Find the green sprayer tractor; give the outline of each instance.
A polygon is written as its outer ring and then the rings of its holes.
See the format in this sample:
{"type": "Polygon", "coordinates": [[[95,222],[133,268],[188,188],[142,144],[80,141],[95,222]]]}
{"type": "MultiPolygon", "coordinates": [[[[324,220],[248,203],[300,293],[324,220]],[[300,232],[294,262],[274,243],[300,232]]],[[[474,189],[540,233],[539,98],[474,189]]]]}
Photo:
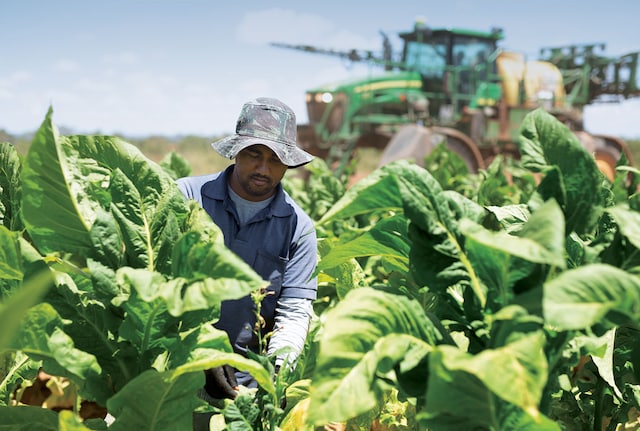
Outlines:
{"type": "Polygon", "coordinates": [[[298,138],[305,150],[325,159],[341,174],[357,147],[374,147],[382,150],[380,165],[399,158],[411,158],[420,164],[433,148],[443,142],[463,159],[472,173],[485,168],[497,154],[518,158],[518,131],[524,115],[535,109],[543,108],[567,125],[594,156],[603,173],[612,177],[617,162],[624,152],[631,165],[631,155],[624,141],[616,137],[592,134],[583,129],[583,107],[601,101],[617,101],[640,95],[636,79],[639,51],[614,58],[602,56],[605,44],[576,45],[541,49],[539,59],[529,61],[523,54],[501,49],[497,43],[504,38],[501,29],[485,32],[445,28],[430,28],[418,22],[410,32],[399,33],[403,46],[401,54],[394,53],[385,34],[381,54],[362,50],[339,51],[304,45],[294,45],[273,42],[273,46],[338,57],[355,62],[369,62],[382,68],[380,72],[365,79],[329,84],[308,90],[306,96],[309,123],[299,125],[298,138]]]}

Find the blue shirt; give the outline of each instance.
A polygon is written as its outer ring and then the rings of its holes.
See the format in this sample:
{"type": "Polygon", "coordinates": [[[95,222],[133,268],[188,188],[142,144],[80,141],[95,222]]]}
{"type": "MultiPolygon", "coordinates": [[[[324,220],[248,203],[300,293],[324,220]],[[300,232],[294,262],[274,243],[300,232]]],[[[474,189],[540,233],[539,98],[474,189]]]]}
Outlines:
{"type": "MultiPolygon", "coordinates": [[[[227,179],[233,169],[233,164],[223,172],[207,175],[182,178],[176,182],[186,198],[198,201],[224,233],[225,245],[251,266],[264,280],[269,281],[268,293],[261,305],[261,314],[265,321],[263,335],[273,330],[277,301],[281,298],[315,299],[317,292],[317,279],[312,276],[317,263],[317,242],[314,224],[310,218],[292,199],[279,183],[272,202],[245,224],[241,225],[235,206],[228,194],[227,179]]],[[[253,329],[255,324],[254,306],[249,296],[241,299],[222,302],[220,319],[214,326],[226,331],[235,351],[243,354],[247,348],[257,352],[259,348],[258,341],[253,329]]]]}

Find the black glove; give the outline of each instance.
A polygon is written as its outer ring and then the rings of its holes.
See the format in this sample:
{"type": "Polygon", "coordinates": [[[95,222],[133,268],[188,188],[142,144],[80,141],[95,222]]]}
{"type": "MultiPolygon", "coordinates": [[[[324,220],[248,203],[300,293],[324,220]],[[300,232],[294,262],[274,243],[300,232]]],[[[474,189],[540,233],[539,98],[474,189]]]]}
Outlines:
{"type": "Polygon", "coordinates": [[[235,375],[234,369],[228,365],[224,365],[222,366],[208,369],[204,371],[206,379],[204,388],[211,397],[217,399],[225,399],[223,398],[235,399],[237,394],[235,389],[238,385],[235,375]]]}

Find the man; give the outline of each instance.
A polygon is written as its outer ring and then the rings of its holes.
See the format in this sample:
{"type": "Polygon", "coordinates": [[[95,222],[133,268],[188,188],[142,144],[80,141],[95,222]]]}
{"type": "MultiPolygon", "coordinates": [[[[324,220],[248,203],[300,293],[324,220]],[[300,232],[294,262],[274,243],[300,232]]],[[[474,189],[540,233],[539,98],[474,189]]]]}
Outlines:
{"type": "MultiPolygon", "coordinates": [[[[294,112],[281,101],[271,98],[258,98],[244,104],[237,122],[235,134],[213,143],[212,147],[224,157],[236,160],[225,171],[213,174],[179,179],[178,186],[186,198],[198,201],[224,233],[225,245],[239,256],[270,284],[261,306],[261,314],[264,319],[263,335],[272,332],[268,345],[269,355],[287,346],[293,353],[276,357],[276,367],[281,366],[286,359],[291,363],[303,348],[317,291],[317,279],[312,277],[317,261],[317,241],[313,222],[282,188],[281,181],[288,168],[301,167],[314,158],[296,145],[296,120],[294,112]]],[[[255,314],[252,299],[248,296],[242,299],[222,302],[220,320],[214,325],[226,332],[235,351],[244,355],[248,349],[259,353],[258,339],[255,333],[255,314]]],[[[224,398],[235,398],[235,384],[255,387],[255,382],[250,375],[225,367],[207,370],[205,389],[210,402],[224,398]]]]}

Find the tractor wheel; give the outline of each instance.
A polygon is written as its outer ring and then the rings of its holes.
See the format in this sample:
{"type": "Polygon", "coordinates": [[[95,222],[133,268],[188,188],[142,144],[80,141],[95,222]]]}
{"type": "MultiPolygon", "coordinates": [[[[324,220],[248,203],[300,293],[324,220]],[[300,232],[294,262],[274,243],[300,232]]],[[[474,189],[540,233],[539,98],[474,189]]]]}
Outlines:
{"type": "Polygon", "coordinates": [[[626,156],[628,165],[632,164],[631,152],[625,142],[621,139],[616,137],[605,135],[593,135],[586,132],[576,132],[576,134],[584,146],[594,157],[597,165],[600,170],[610,181],[614,180],[616,167],[617,163],[623,154],[626,156]]]}
{"type": "Polygon", "coordinates": [[[624,153],[628,165],[632,165],[632,160],[631,153],[627,145],[622,139],[611,136],[603,135],[595,135],[597,145],[596,146],[594,156],[601,171],[607,176],[610,181],[613,181],[615,176],[615,169],[618,162],[624,153]],[[606,172],[604,167],[605,163],[607,165],[606,172]]]}
{"type": "Polygon", "coordinates": [[[439,127],[434,127],[433,129],[436,133],[440,133],[446,136],[446,145],[448,149],[454,152],[462,158],[466,163],[470,173],[476,173],[481,169],[485,169],[485,163],[476,143],[467,135],[455,129],[439,127]]]}
{"type": "Polygon", "coordinates": [[[427,128],[419,125],[411,124],[402,127],[391,139],[381,155],[379,167],[399,159],[410,159],[420,166],[424,166],[424,158],[445,140],[447,148],[459,155],[466,163],[471,173],[477,173],[479,169],[484,169],[485,167],[482,157],[475,143],[466,135],[454,129],[439,127],[427,128]]]}

